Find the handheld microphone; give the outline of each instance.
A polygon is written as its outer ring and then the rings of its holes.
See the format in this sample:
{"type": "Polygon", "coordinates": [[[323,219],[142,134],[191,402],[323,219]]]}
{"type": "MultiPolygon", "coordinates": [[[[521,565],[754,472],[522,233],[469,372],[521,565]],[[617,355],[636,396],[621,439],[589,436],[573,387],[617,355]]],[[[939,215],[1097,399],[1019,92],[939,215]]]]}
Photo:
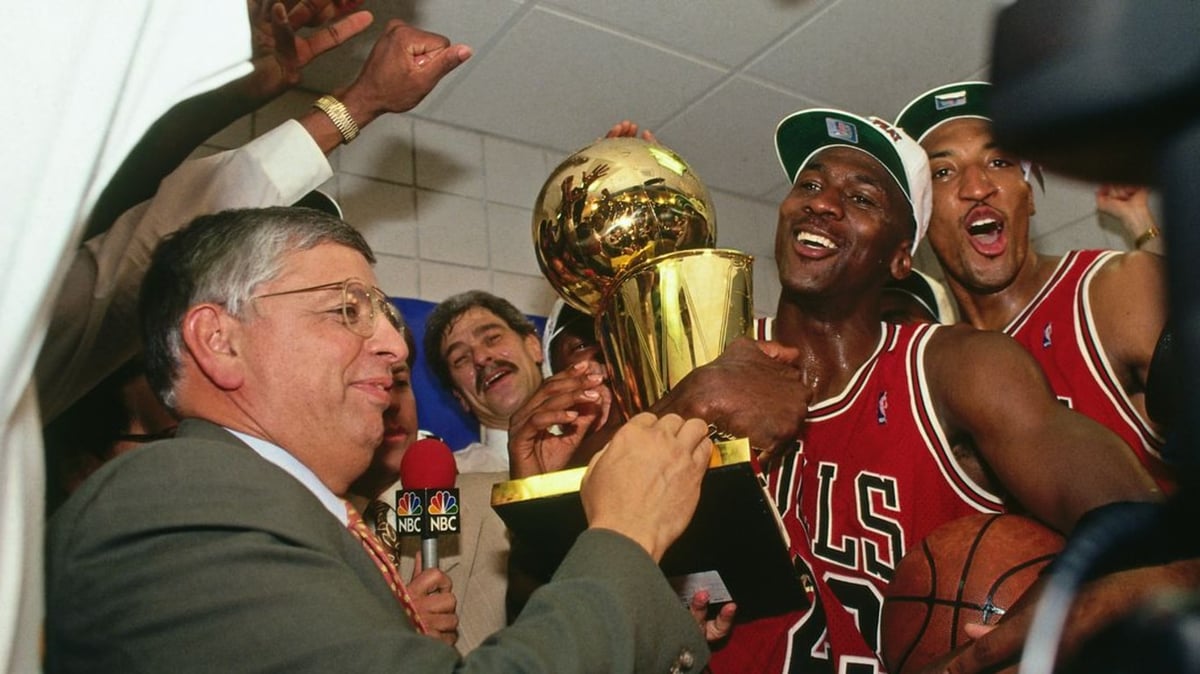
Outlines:
{"type": "Polygon", "coordinates": [[[428,568],[437,568],[439,564],[437,542],[437,535],[441,533],[458,533],[461,528],[458,490],[455,486],[457,468],[451,449],[441,440],[428,438],[416,441],[406,451],[400,466],[400,479],[404,488],[396,493],[397,530],[400,535],[420,535],[423,563],[428,568]]]}

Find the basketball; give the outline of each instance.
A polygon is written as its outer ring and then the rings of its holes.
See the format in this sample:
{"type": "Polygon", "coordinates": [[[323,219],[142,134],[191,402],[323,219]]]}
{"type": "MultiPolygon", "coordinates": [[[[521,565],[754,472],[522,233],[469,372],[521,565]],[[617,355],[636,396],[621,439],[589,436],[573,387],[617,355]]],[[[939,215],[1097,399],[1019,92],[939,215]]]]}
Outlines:
{"type": "Polygon", "coordinates": [[[890,672],[900,674],[913,671],[969,641],[964,628],[967,623],[995,624],[1037,578],[1041,571],[1063,547],[1064,540],[1060,534],[1029,518],[1011,514],[977,514],[951,521],[934,530],[926,539],[907,553],[897,566],[892,580],[886,590],[881,619],[881,650],[890,672]]]}

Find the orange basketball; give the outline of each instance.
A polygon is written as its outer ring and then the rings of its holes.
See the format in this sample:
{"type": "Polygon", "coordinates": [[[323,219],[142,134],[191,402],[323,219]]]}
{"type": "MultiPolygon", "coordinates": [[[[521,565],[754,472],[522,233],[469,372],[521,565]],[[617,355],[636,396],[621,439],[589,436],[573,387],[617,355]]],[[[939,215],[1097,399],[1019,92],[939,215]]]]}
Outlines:
{"type": "Polygon", "coordinates": [[[1063,536],[1031,519],[1013,514],[977,514],[958,519],[940,526],[901,559],[885,592],[881,626],[882,654],[892,674],[911,672],[969,641],[963,626],[970,622],[994,624],[1038,577],[1041,571],[1063,547],[1063,536]]]}

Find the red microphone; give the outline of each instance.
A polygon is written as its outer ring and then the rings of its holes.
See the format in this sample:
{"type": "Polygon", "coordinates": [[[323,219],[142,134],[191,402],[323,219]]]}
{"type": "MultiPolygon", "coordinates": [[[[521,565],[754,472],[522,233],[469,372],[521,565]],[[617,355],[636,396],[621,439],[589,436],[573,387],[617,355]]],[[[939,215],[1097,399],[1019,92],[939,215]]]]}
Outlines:
{"type": "Polygon", "coordinates": [[[424,565],[428,568],[438,568],[437,534],[456,533],[461,529],[459,493],[455,486],[457,467],[451,449],[442,440],[427,438],[414,442],[406,451],[400,466],[400,478],[403,488],[397,492],[397,529],[401,535],[420,534],[422,541],[421,549],[424,565]]]}

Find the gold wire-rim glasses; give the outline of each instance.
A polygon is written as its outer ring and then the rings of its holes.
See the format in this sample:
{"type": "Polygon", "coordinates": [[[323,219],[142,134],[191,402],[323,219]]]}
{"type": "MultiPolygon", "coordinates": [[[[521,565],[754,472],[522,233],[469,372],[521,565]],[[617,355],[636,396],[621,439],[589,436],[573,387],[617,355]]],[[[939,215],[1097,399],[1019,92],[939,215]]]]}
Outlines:
{"type": "Polygon", "coordinates": [[[402,337],[405,329],[403,320],[398,310],[391,303],[381,289],[369,285],[359,279],[351,277],[341,281],[303,288],[256,295],[249,299],[254,300],[280,296],[338,289],[342,290],[342,302],[340,307],[343,325],[356,335],[366,338],[374,335],[377,316],[381,314],[402,337]],[[360,309],[364,305],[367,309],[365,320],[360,309]]]}

